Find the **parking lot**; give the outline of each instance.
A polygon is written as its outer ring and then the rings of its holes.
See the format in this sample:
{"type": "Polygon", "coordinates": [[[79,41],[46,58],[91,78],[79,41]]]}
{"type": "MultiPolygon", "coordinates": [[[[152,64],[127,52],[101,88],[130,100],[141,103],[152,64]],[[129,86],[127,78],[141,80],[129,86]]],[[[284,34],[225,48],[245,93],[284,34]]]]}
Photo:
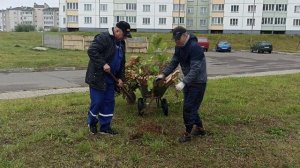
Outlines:
{"type": "Polygon", "coordinates": [[[296,55],[297,54],[278,53],[274,52],[270,54],[252,53],[248,51],[217,52],[211,51],[213,52],[205,52],[208,64],[208,72],[209,76],[220,76],[236,74],[248,74],[260,72],[278,71],[289,70],[300,70],[300,54],[296,55]]]}

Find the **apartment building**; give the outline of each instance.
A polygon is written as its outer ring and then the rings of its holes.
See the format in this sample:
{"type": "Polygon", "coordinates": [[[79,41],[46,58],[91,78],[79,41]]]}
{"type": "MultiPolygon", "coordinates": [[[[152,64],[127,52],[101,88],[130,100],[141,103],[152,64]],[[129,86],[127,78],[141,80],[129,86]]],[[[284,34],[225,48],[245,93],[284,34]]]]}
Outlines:
{"type": "Polygon", "coordinates": [[[287,12],[286,27],[286,34],[300,34],[300,0],[288,0],[287,12]]]}
{"type": "Polygon", "coordinates": [[[51,28],[54,27],[58,28],[59,26],[59,9],[58,7],[56,8],[47,8],[43,9],[43,29],[46,31],[50,31],[51,28]]]}
{"type": "MultiPolygon", "coordinates": [[[[127,0],[126,2],[122,0],[86,0],[82,1],[74,0],[60,0],[60,29],[63,31],[93,31],[97,32],[101,31],[105,31],[109,28],[114,26],[118,21],[124,20],[131,24],[131,30],[141,31],[139,32],[148,31],[152,31],[156,30],[161,31],[167,31],[172,30],[173,0],[127,0]]],[[[177,20],[175,21],[177,25],[177,20]]],[[[177,13],[177,15],[181,15],[177,13]]]]}
{"type": "Polygon", "coordinates": [[[58,13],[59,8],[50,8],[46,3],[43,5],[39,5],[35,3],[33,7],[23,7],[8,8],[5,10],[1,10],[0,13],[0,31],[14,31],[15,27],[18,25],[31,25],[35,26],[36,30],[50,30],[51,27],[59,27],[59,11],[58,13]]]}
{"type": "Polygon", "coordinates": [[[258,34],[262,33],[281,34],[300,34],[299,26],[300,22],[300,0],[126,0],[60,0],[59,14],[60,20],[59,26],[61,31],[96,31],[94,32],[104,31],[113,26],[120,20],[124,20],[130,23],[133,31],[144,32],[167,32],[178,26],[183,26],[192,32],[209,33],[245,33],[258,34]]]}
{"type": "Polygon", "coordinates": [[[5,13],[5,10],[0,10],[0,31],[4,31],[5,25],[5,20],[2,20],[6,17],[4,17],[5,13]]]}

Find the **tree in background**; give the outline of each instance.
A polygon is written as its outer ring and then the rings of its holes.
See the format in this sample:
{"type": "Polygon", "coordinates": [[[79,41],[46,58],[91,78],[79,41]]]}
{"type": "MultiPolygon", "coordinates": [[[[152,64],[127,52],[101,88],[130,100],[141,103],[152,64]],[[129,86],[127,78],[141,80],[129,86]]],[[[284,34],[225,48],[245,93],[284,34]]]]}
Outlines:
{"type": "Polygon", "coordinates": [[[35,27],[32,25],[25,25],[17,24],[19,25],[15,26],[15,32],[26,32],[35,31],[35,27]]]}

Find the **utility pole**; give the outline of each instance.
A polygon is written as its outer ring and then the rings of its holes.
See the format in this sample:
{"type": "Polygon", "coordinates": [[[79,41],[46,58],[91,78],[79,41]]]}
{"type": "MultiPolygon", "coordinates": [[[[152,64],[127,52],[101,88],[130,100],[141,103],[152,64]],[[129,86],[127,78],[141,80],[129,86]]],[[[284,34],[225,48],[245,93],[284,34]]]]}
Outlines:
{"type": "Polygon", "coordinates": [[[254,21],[254,13],[256,10],[255,4],[255,0],[254,1],[252,11],[253,14],[252,15],[251,30],[251,36],[250,41],[250,45],[252,45],[252,37],[253,33],[254,21]]]}
{"type": "Polygon", "coordinates": [[[181,0],[179,0],[179,10],[178,23],[178,27],[179,25],[181,12],[181,0]]]}
{"type": "Polygon", "coordinates": [[[100,13],[101,9],[100,0],[99,1],[99,19],[98,17],[99,23],[99,32],[101,32],[101,18],[100,13]]]}

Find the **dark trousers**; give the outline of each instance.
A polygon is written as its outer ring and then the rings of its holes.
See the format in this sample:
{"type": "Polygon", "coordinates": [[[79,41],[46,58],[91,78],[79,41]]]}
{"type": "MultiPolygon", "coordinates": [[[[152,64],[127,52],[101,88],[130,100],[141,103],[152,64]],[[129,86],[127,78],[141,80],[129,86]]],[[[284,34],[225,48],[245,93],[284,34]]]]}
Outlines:
{"type": "Polygon", "coordinates": [[[202,122],[202,121],[198,112],[203,99],[206,88],[206,83],[203,83],[201,84],[186,86],[183,91],[184,91],[184,96],[183,115],[184,123],[186,128],[186,132],[191,133],[194,124],[195,125],[199,127],[203,127],[202,122]]]}

